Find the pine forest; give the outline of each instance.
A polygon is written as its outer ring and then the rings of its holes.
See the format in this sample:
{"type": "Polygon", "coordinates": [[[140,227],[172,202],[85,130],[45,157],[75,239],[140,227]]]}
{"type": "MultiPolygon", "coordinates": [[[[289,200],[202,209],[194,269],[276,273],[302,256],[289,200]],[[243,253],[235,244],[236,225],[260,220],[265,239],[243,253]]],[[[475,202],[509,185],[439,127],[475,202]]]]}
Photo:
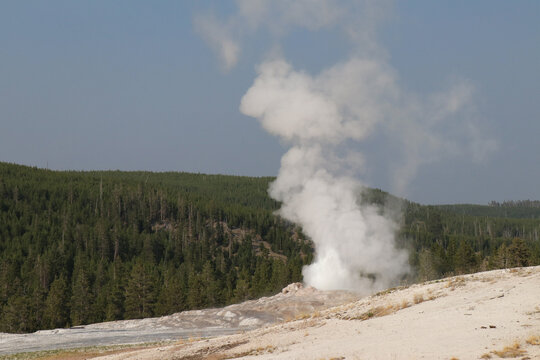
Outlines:
{"type": "MultiPolygon", "coordinates": [[[[260,178],[204,174],[102,171],[83,172],[47,170],[0,162],[0,332],[25,332],[114,320],[160,316],[185,310],[219,306],[275,293],[288,284],[302,280],[302,266],[311,262],[314,255],[312,244],[299,227],[285,221],[275,214],[280,205],[266,194],[271,177],[260,178]]],[[[540,203],[536,201],[493,202],[488,205],[453,205],[427,206],[396,198],[380,190],[365,189],[361,200],[383,206],[391,202],[401,209],[400,226],[397,236],[398,245],[409,252],[410,275],[402,281],[408,283],[485,270],[540,264],[540,203]]]]}

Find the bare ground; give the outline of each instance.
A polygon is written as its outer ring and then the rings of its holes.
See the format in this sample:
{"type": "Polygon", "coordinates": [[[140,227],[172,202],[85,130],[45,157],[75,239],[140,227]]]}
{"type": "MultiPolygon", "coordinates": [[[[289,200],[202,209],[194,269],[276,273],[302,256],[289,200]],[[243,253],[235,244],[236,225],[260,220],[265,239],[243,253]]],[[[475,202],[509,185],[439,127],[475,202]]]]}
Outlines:
{"type": "Polygon", "coordinates": [[[179,343],[100,357],[104,360],[135,359],[281,359],[495,359],[499,358],[540,359],[540,266],[527,268],[500,270],[456,277],[411,286],[407,288],[398,288],[325,310],[314,310],[310,313],[298,316],[296,320],[288,321],[239,334],[179,343]]]}
{"type": "Polygon", "coordinates": [[[243,332],[276,323],[289,320],[334,306],[350,302],[360,297],[352,292],[339,291],[325,292],[303,287],[299,284],[291,284],[279,294],[221,308],[187,311],[163,317],[100,323],[66,329],[45,330],[29,334],[12,334],[0,333],[0,356],[10,354],[35,352],[40,351],[126,344],[136,344],[152,342],[172,342],[212,337],[243,332]]]}

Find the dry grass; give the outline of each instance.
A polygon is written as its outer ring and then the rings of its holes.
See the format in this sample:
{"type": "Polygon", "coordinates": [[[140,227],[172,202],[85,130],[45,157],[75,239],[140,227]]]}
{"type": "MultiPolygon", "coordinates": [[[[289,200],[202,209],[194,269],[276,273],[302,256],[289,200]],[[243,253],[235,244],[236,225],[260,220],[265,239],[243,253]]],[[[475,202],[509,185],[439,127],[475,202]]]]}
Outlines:
{"type": "Polygon", "coordinates": [[[206,347],[202,348],[191,354],[180,357],[175,357],[175,359],[180,360],[198,360],[202,359],[211,360],[220,360],[231,359],[242,356],[241,354],[237,356],[235,355],[229,355],[225,353],[234,348],[247,343],[249,341],[245,341],[241,341],[229,343],[220,346],[214,347],[206,347]]]}
{"type": "Polygon", "coordinates": [[[525,355],[526,351],[522,349],[521,350],[521,345],[517,342],[510,346],[507,346],[501,350],[497,351],[493,351],[491,352],[501,358],[513,358],[525,355]]]}
{"type": "Polygon", "coordinates": [[[395,287],[384,290],[377,293],[372,296],[374,297],[378,297],[386,295],[394,292],[398,290],[402,290],[408,288],[408,286],[397,286],[399,287],[395,287]]]}
{"type": "Polygon", "coordinates": [[[227,359],[232,359],[244,357],[249,356],[257,356],[265,354],[273,353],[277,348],[275,346],[269,345],[268,346],[262,347],[263,346],[259,347],[243,352],[234,354],[230,357],[227,357],[227,359]]]}
{"type": "Polygon", "coordinates": [[[524,269],[522,268],[513,268],[509,269],[509,272],[515,274],[520,274],[524,272],[524,269]]]}
{"type": "Polygon", "coordinates": [[[293,320],[294,321],[299,320],[303,320],[308,319],[312,317],[312,315],[308,313],[298,313],[293,320]]]}
{"type": "MultiPolygon", "coordinates": [[[[313,319],[319,318],[322,316],[321,312],[318,310],[312,313],[306,312],[301,312],[295,315],[291,314],[286,314],[284,317],[284,322],[287,322],[286,323],[300,320],[313,319]]],[[[335,311],[340,311],[336,309],[335,311]]]]}
{"type": "Polygon", "coordinates": [[[456,277],[448,281],[446,285],[447,288],[450,288],[451,291],[455,290],[458,286],[459,287],[465,286],[466,282],[466,280],[464,277],[460,276],[461,277],[456,277]]]}
{"type": "Polygon", "coordinates": [[[410,303],[406,300],[404,299],[401,303],[399,308],[402,309],[406,309],[404,308],[410,307],[410,303]]]}
{"type": "Polygon", "coordinates": [[[492,357],[493,356],[489,353],[485,353],[479,358],[484,359],[491,359],[492,357]]]}
{"type": "Polygon", "coordinates": [[[415,304],[418,304],[424,301],[424,297],[423,294],[420,294],[418,293],[414,295],[413,300],[415,304]]]}
{"type": "Polygon", "coordinates": [[[396,304],[385,305],[377,306],[373,306],[366,311],[358,315],[353,315],[347,314],[346,309],[343,313],[333,314],[338,317],[345,320],[367,320],[373,318],[389,315],[394,313],[398,311],[409,307],[414,304],[419,304],[423,302],[433,300],[440,296],[433,294],[426,298],[423,293],[416,293],[411,301],[404,299],[400,303],[396,304]]]}
{"type": "Polygon", "coordinates": [[[387,306],[379,306],[370,308],[369,310],[357,316],[345,316],[344,319],[347,320],[366,320],[372,318],[384,316],[391,314],[399,310],[399,307],[394,305],[389,305],[387,306]]]}
{"type": "Polygon", "coordinates": [[[540,345],[540,336],[536,335],[531,335],[526,341],[527,344],[532,345],[540,345]]]}
{"type": "Polygon", "coordinates": [[[534,310],[530,312],[527,312],[527,315],[533,315],[539,313],[540,313],[540,306],[536,306],[534,310]]]}
{"type": "Polygon", "coordinates": [[[69,349],[45,350],[43,351],[20,353],[5,355],[0,355],[0,360],[48,360],[80,360],[92,358],[94,357],[118,354],[125,352],[140,350],[158,345],[167,345],[171,343],[160,342],[160,343],[137,344],[127,345],[121,345],[99,346],[69,349]]]}

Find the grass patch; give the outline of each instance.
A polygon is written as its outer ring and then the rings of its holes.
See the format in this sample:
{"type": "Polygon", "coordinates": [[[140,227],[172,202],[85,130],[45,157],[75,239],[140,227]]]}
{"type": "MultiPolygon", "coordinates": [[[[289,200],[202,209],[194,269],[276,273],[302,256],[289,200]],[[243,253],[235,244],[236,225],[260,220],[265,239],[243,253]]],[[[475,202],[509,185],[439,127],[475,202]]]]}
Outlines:
{"type": "Polygon", "coordinates": [[[448,288],[452,291],[459,287],[465,286],[466,282],[466,280],[464,277],[460,276],[452,279],[447,282],[446,287],[448,288]]]}
{"type": "Polygon", "coordinates": [[[366,320],[371,318],[385,316],[393,313],[398,310],[398,306],[389,305],[387,306],[380,306],[374,307],[363,313],[357,316],[349,317],[345,319],[347,320],[366,320]]]}
{"type": "Polygon", "coordinates": [[[379,306],[371,307],[370,309],[359,315],[355,315],[339,314],[338,317],[344,320],[367,320],[373,318],[389,315],[394,313],[400,310],[410,307],[412,303],[417,304],[427,301],[434,300],[439,296],[432,295],[427,298],[425,298],[423,294],[418,293],[413,296],[412,302],[408,301],[405,299],[400,302],[402,303],[388,305],[384,306],[379,306]]]}
{"type": "Polygon", "coordinates": [[[232,359],[244,357],[249,356],[258,356],[260,355],[273,353],[277,348],[275,346],[269,345],[268,346],[262,347],[262,346],[257,348],[246,351],[241,353],[237,353],[233,355],[231,356],[233,357],[228,357],[225,359],[232,359]]]}
{"type": "Polygon", "coordinates": [[[501,350],[497,351],[493,351],[491,352],[501,358],[513,358],[525,355],[526,351],[522,349],[519,343],[515,342],[512,346],[507,346],[501,350]]]}
{"type": "Polygon", "coordinates": [[[406,300],[404,299],[401,303],[399,308],[402,309],[404,309],[410,307],[410,303],[406,300]]]}
{"type": "Polygon", "coordinates": [[[536,335],[531,335],[526,341],[527,344],[532,345],[540,345],[540,336],[536,335]]]}
{"type": "Polygon", "coordinates": [[[110,355],[134,350],[138,350],[161,345],[169,345],[175,342],[154,342],[152,343],[115,345],[103,346],[96,346],[68,349],[63,349],[47,350],[31,352],[24,352],[4,355],[0,355],[0,360],[64,360],[82,360],[90,357],[110,355]]]}
{"type": "Polygon", "coordinates": [[[309,313],[298,313],[293,320],[295,321],[298,320],[303,320],[311,318],[313,316],[309,313]]]}
{"type": "Polygon", "coordinates": [[[417,293],[417,294],[414,295],[413,300],[415,304],[418,304],[424,301],[424,298],[422,294],[417,293]]]}

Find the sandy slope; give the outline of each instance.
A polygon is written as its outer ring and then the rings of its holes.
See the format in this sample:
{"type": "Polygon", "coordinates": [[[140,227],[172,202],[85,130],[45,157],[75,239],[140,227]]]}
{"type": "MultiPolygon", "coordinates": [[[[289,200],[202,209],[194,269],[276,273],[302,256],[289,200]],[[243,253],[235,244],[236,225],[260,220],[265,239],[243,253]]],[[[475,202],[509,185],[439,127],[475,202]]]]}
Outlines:
{"type": "Polygon", "coordinates": [[[515,345],[517,359],[540,359],[540,266],[529,268],[493,271],[451,278],[392,290],[320,312],[315,312],[309,317],[239,334],[148,349],[109,356],[101,359],[220,359],[233,358],[256,359],[466,359],[499,358],[494,352],[515,345]]]}

